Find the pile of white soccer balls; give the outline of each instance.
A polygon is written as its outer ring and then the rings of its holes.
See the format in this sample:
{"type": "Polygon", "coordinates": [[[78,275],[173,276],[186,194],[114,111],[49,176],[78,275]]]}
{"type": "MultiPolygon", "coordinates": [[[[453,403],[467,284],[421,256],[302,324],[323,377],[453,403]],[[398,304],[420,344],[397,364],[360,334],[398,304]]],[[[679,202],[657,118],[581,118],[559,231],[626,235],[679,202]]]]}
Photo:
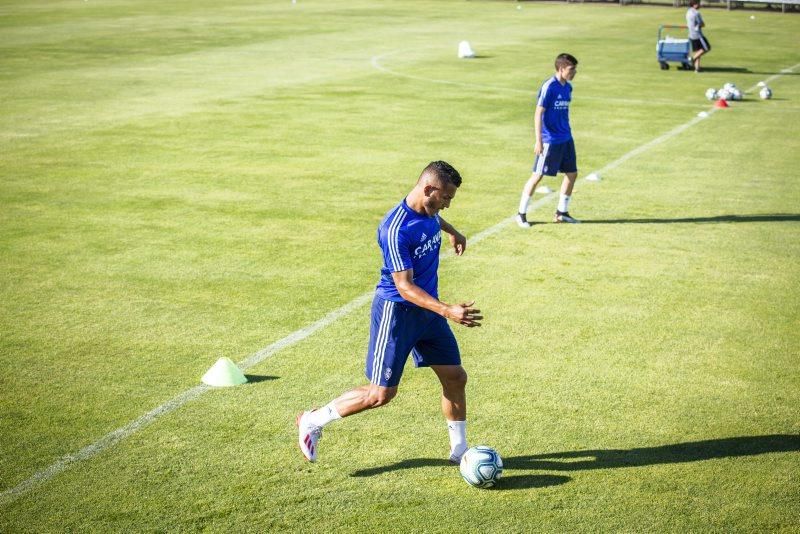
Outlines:
{"type": "Polygon", "coordinates": [[[741,91],[734,83],[729,82],[724,84],[724,85],[721,89],[717,90],[713,88],[709,88],[706,92],[706,97],[710,100],[722,99],[727,101],[732,100],[742,100],[743,94],[741,91]]]}
{"type": "MultiPolygon", "coordinates": [[[[730,100],[742,100],[743,96],[742,92],[734,83],[728,82],[720,89],[709,88],[706,92],[705,95],[707,99],[712,100],[722,99],[727,101],[730,100]]],[[[764,81],[757,83],[760,88],[759,95],[761,99],[770,99],[772,96],[772,90],[769,88],[764,81]]]]}

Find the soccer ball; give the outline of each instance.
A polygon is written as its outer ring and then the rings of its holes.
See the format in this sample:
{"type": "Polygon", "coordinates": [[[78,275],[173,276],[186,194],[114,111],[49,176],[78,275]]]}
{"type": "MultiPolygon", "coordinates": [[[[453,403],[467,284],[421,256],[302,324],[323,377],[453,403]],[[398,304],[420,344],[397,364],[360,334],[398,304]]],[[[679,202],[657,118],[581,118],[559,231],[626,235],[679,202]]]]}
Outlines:
{"type": "Polygon", "coordinates": [[[770,99],[772,96],[772,92],[771,90],[767,85],[763,86],[759,92],[759,95],[761,99],[770,99]]]}
{"type": "Polygon", "coordinates": [[[718,97],[724,100],[731,100],[731,92],[729,89],[723,88],[718,91],[718,97]]]}
{"type": "Polygon", "coordinates": [[[706,91],[705,95],[708,100],[715,100],[717,97],[717,92],[714,88],[710,88],[706,91]]]}
{"type": "Polygon", "coordinates": [[[732,83],[733,82],[729,82],[724,84],[723,89],[728,89],[726,90],[731,91],[738,88],[737,87],[736,84],[732,83]]]}
{"type": "Polygon", "coordinates": [[[742,92],[737,88],[735,87],[729,92],[731,93],[731,97],[732,99],[737,101],[742,100],[743,94],[742,96],[742,92]]]}
{"type": "Polygon", "coordinates": [[[480,488],[489,488],[495,486],[502,475],[503,467],[503,463],[499,454],[493,448],[486,446],[476,446],[469,449],[463,456],[460,463],[460,472],[465,481],[472,486],[480,488]]]}

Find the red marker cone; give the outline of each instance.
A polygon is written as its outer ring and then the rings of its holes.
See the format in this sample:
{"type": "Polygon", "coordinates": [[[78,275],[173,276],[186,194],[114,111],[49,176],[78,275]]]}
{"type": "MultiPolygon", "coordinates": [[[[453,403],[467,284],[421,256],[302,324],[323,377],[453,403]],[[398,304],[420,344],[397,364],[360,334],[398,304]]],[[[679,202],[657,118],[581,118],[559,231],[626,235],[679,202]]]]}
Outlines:
{"type": "Polygon", "coordinates": [[[714,103],[714,107],[719,108],[728,108],[729,106],[726,100],[722,98],[721,98],[714,103]]]}

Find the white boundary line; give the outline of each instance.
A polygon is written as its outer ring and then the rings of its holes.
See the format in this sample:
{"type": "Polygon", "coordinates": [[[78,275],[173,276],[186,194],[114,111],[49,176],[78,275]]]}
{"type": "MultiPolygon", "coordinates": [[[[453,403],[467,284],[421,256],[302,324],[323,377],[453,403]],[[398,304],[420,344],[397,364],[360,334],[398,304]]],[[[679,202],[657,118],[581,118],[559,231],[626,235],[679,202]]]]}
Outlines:
{"type": "MultiPolygon", "coordinates": [[[[596,172],[602,177],[604,173],[619,166],[626,161],[642,153],[672,137],[676,136],[701,121],[711,116],[711,114],[721,109],[712,106],[708,111],[708,116],[697,116],[688,122],[679,126],[659,137],[654,139],[649,142],[642,145],[625,154],[616,160],[608,164],[596,172]]],[[[773,75],[764,81],[766,84],[786,74],[793,72],[796,68],[800,67],[800,63],[783,70],[782,68],[781,73],[773,75]]],[[[745,93],[751,93],[759,86],[756,84],[746,90],[745,93]]]]}
{"type": "MultiPolygon", "coordinates": [[[[0,493],[0,506],[8,505],[19,497],[57,475],[76,463],[90,458],[115,445],[153,422],[160,417],[174,411],[210,390],[208,386],[202,384],[186,390],[128,424],[107,434],[95,442],[74,453],[63,456],[45,469],[39,471],[19,484],[0,493]]],[[[259,363],[278,352],[307,338],[337,321],[368,302],[374,293],[370,291],[359,296],[313,323],[294,332],[258,351],[238,364],[243,371],[259,363]]],[[[614,168],[635,156],[673,137],[700,122],[704,118],[696,117],[686,123],[649,142],[634,149],[601,169],[598,174],[614,168]]],[[[474,235],[469,241],[473,245],[497,233],[514,221],[513,215],[474,235]]],[[[555,193],[551,193],[531,204],[531,210],[537,209],[546,203],[555,193]]],[[[799,63],[767,79],[766,83],[792,72],[800,66],[799,63]]],[[[394,74],[393,72],[379,66],[378,59],[390,54],[372,57],[372,64],[380,70],[394,74]]],[[[410,77],[421,81],[437,83],[449,83],[442,80],[429,80],[422,78],[410,77]]],[[[508,90],[486,86],[474,86],[483,89],[508,90]]],[[[453,256],[452,252],[442,254],[442,260],[453,256]]],[[[448,82],[457,85],[472,85],[456,82],[448,82]]],[[[745,91],[750,92],[755,89],[756,85],[745,91]]],[[[710,113],[719,109],[712,107],[710,113]]]]}
{"type": "MultiPolygon", "coordinates": [[[[75,453],[63,456],[48,467],[38,472],[19,484],[0,493],[0,505],[6,505],[65,470],[73,464],[90,458],[115,445],[153,422],[158,418],[178,409],[190,401],[195,399],[214,388],[201,384],[185,391],[126,425],[113,431],[75,453]]],[[[269,357],[284,349],[296,344],[330,325],[369,302],[374,294],[374,290],[359,296],[342,306],[332,311],[313,323],[294,332],[260,350],[237,364],[244,371],[260,363],[269,357]]],[[[472,246],[495,234],[514,221],[514,217],[510,217],[474,235],[468,242],[472,246]]],[[[531,209],[537,209],[552,197],[552,193],[532,203],[531,209]]],[[[442,253],[443,260],[453,256],[452,250],[442,253]]]]}
{"type": "MultiPolygon", "coordinates": [[[[397,71],[383,65],[380,61],[387,57],[406,51],[407,50],[397,50],[374,56],[371,60],[371,63],[374,68],[380,71],[396,76],[418,81],[476,89],[519,94],[523,94],[532,97],[533,94],[531,90],[527,90],[489,85],[422,77],[397,71]]],[[[634,105],[663,105],[677,107],[686,107],[697,108],[698,106],[694,104],[685,104],[669,100],[658,100],[652,99],[646,100],[605,97],[586,95],[580,95],[580,100],[611,102],[634,105]]],[[[471,61],[473,60],[465,59],[461,61],[471,61]]]]}

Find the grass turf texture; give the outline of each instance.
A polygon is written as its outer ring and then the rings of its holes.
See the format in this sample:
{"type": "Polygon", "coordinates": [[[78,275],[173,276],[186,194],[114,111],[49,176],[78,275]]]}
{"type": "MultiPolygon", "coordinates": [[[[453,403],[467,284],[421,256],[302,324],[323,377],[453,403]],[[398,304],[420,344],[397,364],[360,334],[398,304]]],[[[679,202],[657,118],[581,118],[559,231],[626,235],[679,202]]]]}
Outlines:
{"type": "MultiPolygon", "coordinates": [[[[0,72],[0,203],[0,489],[6,490],[195,385],[219,356],[240,360],[372,289],[380,263],[373,232],[381,216],[406,193],[422,166],[432,159],[448,159],[466,179],[446,218],[470,237],[513,214],[531,162],[531,100],[558,52],[570,51],[580,62],[571,114],[583,176],[708,110],[704,90],[733,80],[743,90],[800,62],[797,16],[714,10],[704,13],[714,50],[704,60],[705,74],[659,70],[654,53],[657,25],[682,22],[683,9],[492,2],[89,2],[3,3],[0,72]],[[469,38],[481,58],[456,61],[456,44],[469,38]]],[[[754,95],[617,166],[599,184],[579,183],[571,211],[588,222],[580,226],[537,225],[528,232],[508,227],[441,265],[443,299],[475,298],[488,319],[480,330],[455,328],[469,374],[469,442],[490,444],[503,455],[507,469],[499,491],[470,489],[446,462],[447,440],[432,372],[407,369],[398,398],[386,408],[334,424],[325,431],[318,465],[305,464],[295,447],[294,413],[361,383],[368,310],[366,306],[249,370],[253,384],[208,392],[116,445],[1,505],[1,531],[120,530],[396,530],[401,531],[794,530],[800,522],[799,233],[798,151],[800,87],[796,71],[771,82],[776,98],[762,103],[754,95]]],[[[551,204],[528,215],[536,223],[550,220],[551,204]]]]}

